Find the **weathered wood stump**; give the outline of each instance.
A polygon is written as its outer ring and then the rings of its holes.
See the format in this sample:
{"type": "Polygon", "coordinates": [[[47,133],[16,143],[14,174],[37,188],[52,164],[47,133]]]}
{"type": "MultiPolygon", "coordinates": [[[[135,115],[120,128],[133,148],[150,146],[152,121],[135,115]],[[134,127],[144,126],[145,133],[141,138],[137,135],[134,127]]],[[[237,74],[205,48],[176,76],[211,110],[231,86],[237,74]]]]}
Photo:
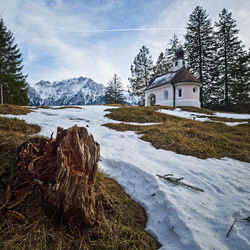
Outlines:
{"type": "Polygon", "coordinates": [[[43,197],[55,210],[56,214],[60,214],[60,218],[67,221],[86,226],[92,226],[97,223],[98,219],[102,217],[103,211],[101,203],[97,201],[97,199],[94,188],[95,179],[100,152],[99,144],[95,142],[92,135],[89,135],[85,128],[75,126],[66,130],[59,128],[57,130],[57,135],[55,140],[51,139],[39,138],[30,139],[21,146],[17,159],[18,173],[18,182],[22,187],[32,189],[38,185],[42,191],[43,197]]]}

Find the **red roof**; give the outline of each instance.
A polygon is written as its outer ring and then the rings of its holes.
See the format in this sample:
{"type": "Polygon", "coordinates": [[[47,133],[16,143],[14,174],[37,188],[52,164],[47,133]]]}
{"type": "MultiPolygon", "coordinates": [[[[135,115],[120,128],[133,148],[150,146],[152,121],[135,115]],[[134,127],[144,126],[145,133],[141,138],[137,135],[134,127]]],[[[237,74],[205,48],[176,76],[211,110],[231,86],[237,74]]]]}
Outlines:
{"type": "Polygon", "coordinates": [[[161,76],[159,76],[150,81],[150,82],[146,88],[144,89],[147,90],[159,87],[160,86],[168,84],[173,84],[181,82],[194,82],[201,83],[200,81],[191,74],[189,72],[185,67],[182,67],[182,68],[174,72],[168,72],[168,73],[161,76]]]}

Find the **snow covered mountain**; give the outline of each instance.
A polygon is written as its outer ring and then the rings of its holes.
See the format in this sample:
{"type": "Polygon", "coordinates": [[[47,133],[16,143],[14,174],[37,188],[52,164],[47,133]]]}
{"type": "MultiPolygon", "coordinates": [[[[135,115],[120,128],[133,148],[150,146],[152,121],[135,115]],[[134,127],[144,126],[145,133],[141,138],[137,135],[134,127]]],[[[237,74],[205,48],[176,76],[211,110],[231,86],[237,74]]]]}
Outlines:
{"type": "Polygon", "coordinates": [[[55,106],[68,105],[75,105],[98,104],[104,104],[104,86],[93,81],[92,79],[84,77],[80,77],[78,78],[74,78],[60,81],[56,81],[52,83],[48,81],[41,81],[37,83],[33,86],[29,86],[28,90],[28,94],[30,101],[30,106],[39,106],[46,105],[50,106],[57,105],[55,106]]]}

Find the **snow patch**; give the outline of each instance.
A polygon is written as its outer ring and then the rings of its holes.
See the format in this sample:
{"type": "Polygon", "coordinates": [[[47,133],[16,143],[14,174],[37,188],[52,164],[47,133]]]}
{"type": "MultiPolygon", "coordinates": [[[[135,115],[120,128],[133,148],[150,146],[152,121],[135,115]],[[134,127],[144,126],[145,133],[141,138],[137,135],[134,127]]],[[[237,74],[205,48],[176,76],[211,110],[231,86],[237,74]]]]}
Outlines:
{"type": "Polygon", "coordinates": [[[156,78],[155,78],[153,82],[149,84],[148,88],[150,88],[159,84],[162,82],[166,83],[171,81],[176,74],[176,72],[171,72],[173,73],[168,73],[162,76],[160,76],[156,78]]]}
{"type": "Polygon", "coordinates": [[[242,114],[226,113],[216,112],[214,115],[214,116],[219,117],[229,118],[236,119],[250,119],[250,114],[242,114]]]}
{"type": "MultiPolygon", "coordinates": [[[[200,113],[195,112],[183,111],[179,108],[174,109],[176,110],[169,110],[161,109],[157,111],[165,114],[172,115],[178,117],[194,120],[202,122],[210,121],[213,122],[218,122],[210,119],[212,117],[221,117],[235,119],[250,119],[250,115],[244,114],[229,114],[216,112],[216,113],[212,115],[208,114],[200,113]]],[[[242,124],[246,124],[249,122],[220,122],[225,124],[228,126],[236,126],[242,124]]]]}
{"type": "MultiPolygon", "coordinates": [[[[162,249],[249,249],[250,243],[249,232],[250,228],[248,222],[236,223],[227,239],[226,235],[235,218],[244,218],[250,215],[250,181],[250,164],[227,158],[217,159],[212,158],[204,160],[195,157],[177,154],[170,151],[156,149],[148,142],[142,141],[136,133],[131,131],[121,132],[109,129],[101,125],[114,122],[106,117],[106,109],[115,107],[101,106],[85,106],[81,109],[73,109],[49,110],[39,109],[25,115],[16,116],[8,115],[6,117],[16,117],[30,123],[38,123],[41,127],[41,135],[50,136],[53,131],[54,135],[58,126],[68,128],[76,124],[80,126],[88,126],[88,131],[93,134],[95,140],[100,144],[101,158],[100,168],[117,180],[131,197],[145,207],[148,218],[146,229],[157,238],[162,245],[162,249]],[[184,177],[184,182],[203,189],[203,193],[172,184],[157,176],[158,175],[172,174],[176,177],[184,177]],[[81,118],[72,121],[72,117],[81,118]]],[[[184,112],[176,110],[179,114],[184,112]]]]}

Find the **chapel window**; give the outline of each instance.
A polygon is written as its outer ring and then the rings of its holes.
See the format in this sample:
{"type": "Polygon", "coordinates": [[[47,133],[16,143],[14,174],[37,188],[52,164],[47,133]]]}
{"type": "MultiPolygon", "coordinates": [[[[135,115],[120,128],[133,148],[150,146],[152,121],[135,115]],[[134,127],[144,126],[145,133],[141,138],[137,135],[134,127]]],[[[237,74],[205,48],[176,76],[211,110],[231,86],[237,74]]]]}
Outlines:
{"type": "Polygon", "coordinates": [[[180,87],[178,90],[178,97],[182,97],[182,89],[180,87]]]}
{"type": "Polygon", "coordinates": [[[167,100],[168,100],[168,96],[169,96],[168,90],[165,90],[164,93],[164,99],[167,100]]]}

